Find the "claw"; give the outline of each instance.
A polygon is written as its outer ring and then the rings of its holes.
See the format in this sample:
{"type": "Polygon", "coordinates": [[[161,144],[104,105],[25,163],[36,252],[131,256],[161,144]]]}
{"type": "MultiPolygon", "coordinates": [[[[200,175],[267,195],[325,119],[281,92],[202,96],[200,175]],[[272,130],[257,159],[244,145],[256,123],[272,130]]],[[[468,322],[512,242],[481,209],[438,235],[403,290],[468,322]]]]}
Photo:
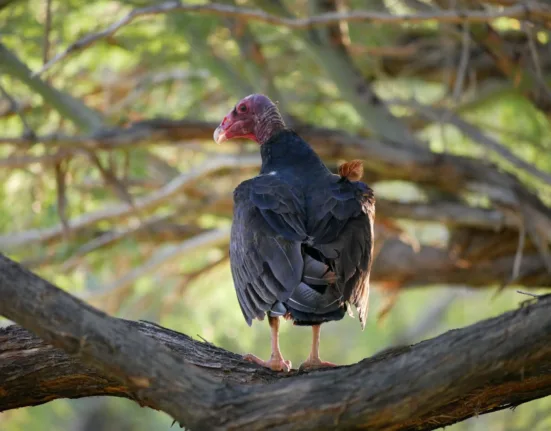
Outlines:
{"type": "Polygon", "coordinates": [[[290,372],[292,365],[289,360],[284,360],[281,356],[277,357],[271,357],[269,360],[265,361],[252,354],[247,354],[243,356],[244,360],[257,364],[270,369],[274,371],[279,371],[290,372]]]}

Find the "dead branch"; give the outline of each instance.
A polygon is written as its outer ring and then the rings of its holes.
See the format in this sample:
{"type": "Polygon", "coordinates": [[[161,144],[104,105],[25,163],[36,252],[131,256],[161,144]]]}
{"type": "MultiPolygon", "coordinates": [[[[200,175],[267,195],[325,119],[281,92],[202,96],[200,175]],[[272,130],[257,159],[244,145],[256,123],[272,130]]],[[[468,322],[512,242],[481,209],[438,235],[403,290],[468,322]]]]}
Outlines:
{"type": "Polygon", "coordinates": [[[44,342],[19,327],[0,329],[0,410],[40,404],[58,398],[73,398],[96,395],[109,395],[127,397],[147,406],[164,411],[192,430],[291,428],[312,429],[432,430],[481,414],[515,406],[551,394],[551,297],[540,297],[533,303],[522,308],[412,346],[392,349],[354,365],[304,375],[294,371],[285,375],[273,373],[242,361],[240,356],[169,330],[152,325],[112,318],[94,309],[2,256],[0,260],[0,314],[14,320],[42,338],[44,342]]]}

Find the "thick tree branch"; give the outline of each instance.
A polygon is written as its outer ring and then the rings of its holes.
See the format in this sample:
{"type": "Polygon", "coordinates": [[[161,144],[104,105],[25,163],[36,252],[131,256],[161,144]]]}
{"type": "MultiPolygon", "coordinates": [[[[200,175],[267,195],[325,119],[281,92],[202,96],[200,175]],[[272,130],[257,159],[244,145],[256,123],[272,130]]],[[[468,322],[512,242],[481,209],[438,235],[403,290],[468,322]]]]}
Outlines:
{"type": "MultiPolygon", "coordinates": [[[[503,244],[494,245],[494,249],[498,249],[499,245],[506,246],[512,250],[498,250],[496,254],[478,258],[469,256],[465,258],[455,256],[447,250],[439,247],[425,245],[416,250],[411,245],[399,240],[395,239],[386,241],[374,262],[372,278],[374,282],[379,283],[384,287],[406,287],[425,286],[433,284],[439,284],[476,287],[501,286],[507,285],[510,279],[515,260],[515,251],[516,241],[502,240],[503,244]]],[[[532,249],[524,252],[518,277],[514,280],[514,284],[532,287],[545,287],[551,285],[551,276],[539,254],[532,249]]],[[[492,243],[488,240],[488,247],[492,243]]],[[[500,239],[497,234],[496,240],[500,239]]]]}
{"type": "MultiPolygon", "coordinates": [[[[13,325],[0,329],[0,395],[0,412],[11,409],[42,404],[58,398],[78,398],[102,395],[124,397],[139,401],[131,389],[119,380],[84,364],[77,358],[67,355],[63,350],[53,347],[21,327],[13,325]]],[[[242,360],[241,356],[206,343],[194,340],[190,337],[149,323],[120,320],[130,331],[138,331],[165,345],[186,361],[206,369],[217,380],[238,383],[259,383],[276,381],[279,376],[275,373],[242,360]]]]}
{"type": "Polygon", "coordinates": [[[276,374],[242,362],[239,356],[160,327],[111,318],[81,302],[5,258],[0,256],[0,314],[14,320],[55,346],[51,348],[21,328],[13,327],[0,330],[0,410],[38,404],[62,397],[76,398],[89,395],[112,395],[132,398],[141,404],[165,411],[190,429],[265,429],[270,427],[311,429],[432,430],[477,415],[514,406],[551,394],[551,297],[547,296],[528,306],[412,346],[393,349],[350,366],[302,375],[293,372],[288,375],[276,374]]]}

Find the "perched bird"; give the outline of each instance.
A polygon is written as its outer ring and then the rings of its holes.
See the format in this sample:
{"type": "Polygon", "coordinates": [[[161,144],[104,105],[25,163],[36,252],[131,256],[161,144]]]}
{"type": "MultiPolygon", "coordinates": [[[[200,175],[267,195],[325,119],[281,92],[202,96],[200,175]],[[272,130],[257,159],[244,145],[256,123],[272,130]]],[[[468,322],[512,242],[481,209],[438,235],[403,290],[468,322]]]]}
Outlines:
{"type": "Polygon", "coordinates": [[[259,175],[241,183],[234,191],[234,217],[231,231],[230,250],[231,269],[239,304],[249,326],[255,318],[263,321],[266,314],[271,328],[272,352],[270,359],[265,361],[253,355],[245,355],[245,359],[277,371],[290,371],[291,363],[283,358],[279,348],[279,317],[291,319],[295,325],[313,326],[312,352],[300,368],[309,369],[335,365],[321,360],[319,356],[320,325],[325,322],[341,320],[352,304],[357,308],[363,330],[368,310],[369,280],[373,250],[375,203],[373,192],[366,184],[356,181],[363,172],[361,162],[353,161],[340,167],[341,176],[333,174],[323,163],[307,142],[286,126],[275,104],[266,95],[252,94],[241,100],[225,117],[214,133],[214,139],[218,144],[234,138],[247,138],[259,143],[262,163],[259,175]]]}

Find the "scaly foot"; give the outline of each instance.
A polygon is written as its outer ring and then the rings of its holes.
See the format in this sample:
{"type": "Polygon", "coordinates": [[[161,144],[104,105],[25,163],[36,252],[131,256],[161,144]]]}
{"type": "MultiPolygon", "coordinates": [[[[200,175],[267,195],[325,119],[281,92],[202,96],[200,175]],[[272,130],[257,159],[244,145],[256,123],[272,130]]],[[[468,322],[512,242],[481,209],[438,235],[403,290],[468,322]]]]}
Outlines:
{"type": "Polygon", "coordinates": [[[272,356],[269,360],[265,361],[252,354],[247,354],[243,356],[244,360],[255,363],[262,366],[270,369],[274,371],[280,371],[289,372],[291,369],[291,361],[285,360],[280,356],[275,356],[277,357],[272,356]]]}
{"type": "Polygon", "coordinates": [[[313,358],[309,357],[306,361],[301,364],[299,368],[299,371],[310,371],[325,368],[336,367],[337,365],[333,363],[320,360],[319,358],[313,358]]]}

